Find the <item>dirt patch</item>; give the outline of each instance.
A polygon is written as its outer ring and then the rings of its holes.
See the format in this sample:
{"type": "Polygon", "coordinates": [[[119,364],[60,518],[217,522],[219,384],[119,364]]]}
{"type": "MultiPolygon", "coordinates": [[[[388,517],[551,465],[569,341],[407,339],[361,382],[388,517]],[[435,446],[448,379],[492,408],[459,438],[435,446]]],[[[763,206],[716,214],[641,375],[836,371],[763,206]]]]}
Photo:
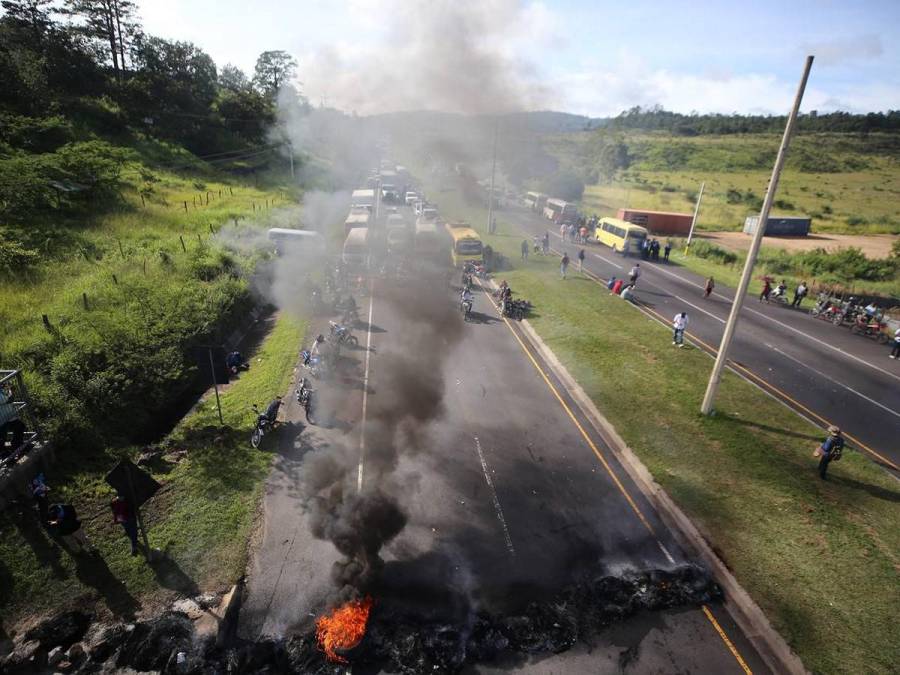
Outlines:
{"type": "MultiPolygon", "coordinates": [[[[814,250],[820,248],[830,251],[853,247],[861,249],[868,258],[885,258],[889,256],[892,244],[897,240],[897,235],[850,235],[823,233],[800,237],[776,237],[766,236],[763,240],[763,247],[779,248],[792,252],[814,250]]],[[[748,251],[751,241],[751,236],[740,232],[703,232],[697,236],[733,251],[748,251]]]]}

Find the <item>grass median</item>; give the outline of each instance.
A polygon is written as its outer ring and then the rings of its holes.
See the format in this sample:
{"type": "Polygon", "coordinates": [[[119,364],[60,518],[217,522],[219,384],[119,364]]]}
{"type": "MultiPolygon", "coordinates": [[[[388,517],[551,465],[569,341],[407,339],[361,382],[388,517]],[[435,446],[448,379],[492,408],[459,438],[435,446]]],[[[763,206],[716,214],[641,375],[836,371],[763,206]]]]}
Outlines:
{"type": "MultiPolygon", "coordinates": [[[[518,263],[521,234],[499,214],[497,235],[484,237],[486,242],[514,262],[514,269],[502,273],[519,297],[527,298],[537,307],[533,327],[608,418],[662,486],[703,531],[710,543],[813,673],[890,673],[900,661],[900,633],[896,621],[900,596],[900,484],[860,454],[849,451],[839,463],[833,463],[829,482],[819,480],[812,453],[824,433],[731,372],[724,374],[715,417],[700,416],[699,408],[713,361],[698,349],[672,347],[670,331],[571,267],[569,281],[559,279],[559,258],[534,256],[524,265],[518,263]]],[[[483,233],[484,211],[463,206],[456,194],[441,194],[443,217],[468,217],[483,233]]]]}
{"type": "Polygon", "coordinates": [[[21,619],[67,608],[93,607],[123,617],[177,594],[193,594],[208,590],[221,590],[235,582],[245,569],[250,532],[272,455],[252,449],[248,440],[255,418],[250,408],[253,403],[264,404],[287,390],[306,324],[282,314],[251,358],[251,368],[220,393],[225,427],[219,427],[214,395],[210,393],[169,436],[171,448],[187,450],[182,461],[153,463],[151,471],[164,488],[145,506],[144,514],[151,545],[167,554],[151,566],[141,556],[130,557],[128,543],[120,527],[113,524],[108,504],[112,494],[102,478],[120,456],[135,456],[135,449],[83,458],[61,458],[48,477],[52,486],[51,501],[69,501],[77,507],[89,538],[100,551],[99,558],[76,561],[50,541],[26,507],[20,516],[8,511],[0,515],[0,605],[6,630],[21,619]]]}

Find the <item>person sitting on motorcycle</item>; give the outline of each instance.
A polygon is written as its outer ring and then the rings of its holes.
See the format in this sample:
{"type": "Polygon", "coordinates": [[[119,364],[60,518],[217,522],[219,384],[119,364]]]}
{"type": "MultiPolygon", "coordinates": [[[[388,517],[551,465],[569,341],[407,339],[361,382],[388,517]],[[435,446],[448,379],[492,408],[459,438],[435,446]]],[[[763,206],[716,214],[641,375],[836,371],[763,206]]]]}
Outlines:
{"type": "Polygon", "coordinates": [[[778,298],[782,298],[786,297],[787,285],[785,280],[782,280],[780,284],[776,287],[775,296],[778,298]]]}
{"type": "Polygon", "coordinates": [[[322,334],[318,335],[310,349],[303,354],[305,354],[304,365],[307,366],[311,363],[312,357],[319,354],[320,345],[326,341],[322,334]]]}
{"type": "Polygon", "coordinates": [[[460,303],[461,305],[467,302],[471,305],[474,301],[473,294],[469,288],[464,288],[460,294],[460,303]]]}
{"type": "Polygon", "coordinates": [[[264,419],[271,424],[275,423],[282,401],[282,396],[277,396],[267,407],[264,413],[260,414],[260,420],[264,419]]]}

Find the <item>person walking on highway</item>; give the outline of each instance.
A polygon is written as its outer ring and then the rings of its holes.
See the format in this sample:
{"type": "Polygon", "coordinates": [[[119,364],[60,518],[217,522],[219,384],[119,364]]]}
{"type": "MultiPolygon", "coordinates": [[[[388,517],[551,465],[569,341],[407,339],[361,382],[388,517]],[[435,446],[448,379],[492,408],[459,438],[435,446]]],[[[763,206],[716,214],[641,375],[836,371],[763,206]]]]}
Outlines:
{"type": "Polygon", "coordinates": [[[585,251],[582,247],[579,251],[577,256],[579,264],[579,272],[583,272],[583,265],[585,257],[585,251]]]}
{"type": "Polygon", "coordinates": [[[549,254],[550,246],[550,234],[547,230],[544,235],[542,243],[543,247],[543,254],[545,255],[549,254]]]}
{"type": "Polygon", "coordinates": [[[664,262],[668,263],[669,261],[670,254],[672,247],[671,241],[667,241],[667,242],[664,248],[664,262]]]}
{"type": "Polygon", "coordinates": [[[521,246],[521,259],[527,262],[529,251],[529,245],[527,240],[523,240],[521,246]]]}
{"type": "Polygon", "coordinates": [[[684,332],[688,324],[688,315],[683,311],[673,317],[673,340],[672,344],[679,347],[683,347],[684,332]]]}
{"type": "Polygon", "coordinates": [[[764,282],[764,286],[761,293],[759,297],[759,301],[761,302],[765,299],[767,302],[772,289],[771,282],[769,278],[765,278],[764,282]]]}
{"type": "Polygon", "coordinates": [[[715,286],[713,276],[707,278],[705,286],[704,298],[708,298],[711,294],[715,286]]]}
{"type": "Polygon", "coordinates": [[[804,299],[808,292],[808,287],[805,281],[802,281],[795,291],[794,299],[793,300],[791,306],[794,307],[800,308],[802,300],[804,299]]]}
{"type": "Polygon", "coordinates": [[[636,263],[631,269],[629,275],[631,285],[635,285],[641,273],[640,264],[636,263]]]}
{"type": "Polygon", "coordinates": [[[822,480],[827,480],[827,473],[828,467],[831,461],[837,461],[841,459],[843,450],[845,443],[840,429],[836,426],[832,425],[828,429],[829,436],[823,442],[814,453],[814,457],[819,457],[818,472],[822,480]]]}
{"type": "Polygon", "coordinates": [[[895,359],[900,358],[900,328],[895,330],[893,342],[893,346],[891,352],[889,356],[891,359],[895,359]]]}
{"type": "Polygon", "coordinates": [[[567,279],[567,270],[570,260],[567,253],[564,253],[560,263],[560,275],[563,280],[567,279]]]}

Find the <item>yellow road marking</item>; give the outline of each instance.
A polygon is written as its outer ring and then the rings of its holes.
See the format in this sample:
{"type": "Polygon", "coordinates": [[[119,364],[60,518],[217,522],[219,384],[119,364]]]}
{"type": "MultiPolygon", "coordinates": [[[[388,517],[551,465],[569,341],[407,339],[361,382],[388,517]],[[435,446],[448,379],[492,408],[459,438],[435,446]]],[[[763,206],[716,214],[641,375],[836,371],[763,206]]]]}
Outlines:
{"type": "MultiPolygon", "coordinates": [[[[740,371],[759,384],[761,388],[770,390],[804,412],[808,416],[813,417],[827,427],[832,425],[833,423],[807,407],[776,386],[767,381],[744,366],[729,359],[727,365],[740,371]]],[[[900,472],[900,468],[892,461],[864,443],[850,433],[844,432],[844,436],[857,446],[870,454],[894,470],[900,472]]],[[[694,334],[688,333],[688,337],[693,341],[698,343],[707,349],[713,357],[719,352],[716,348],[708,344],[694,334]]],[[[643,309],[654,315],[662,322],[667,325],[667,320],[653,309],[644,305],[638,305],[643,309]]]]}
{"type": "MultiPolygon", "coordinates": [[[[524,352],[566,412],[627,501],[632,509],[649,532],[656,538],[655,531],[614,473],[603,455],[578,421],[574,414],[547,376],[523,341],[518,335],[507,318],[501,315],[498,308],[488,292],[487,297],[524,352]]],[[[705,604],[702,608],[705,615],[711,623],[719,636],[747,675],[752,675],[752,672],[723,629],[705,604]]],[[[476,280],[480,286],[485,289],[480,280],[476,280]]]]}
{"type": "Polygon", "coordinates": [[[703,604],[702,609],[705,615],[717,632],[722,640],[731,652],[743,670],[748,675],[752,675],[752,671],[741,656],[737,649],[713,615],[707,606],[703,604]]]}

